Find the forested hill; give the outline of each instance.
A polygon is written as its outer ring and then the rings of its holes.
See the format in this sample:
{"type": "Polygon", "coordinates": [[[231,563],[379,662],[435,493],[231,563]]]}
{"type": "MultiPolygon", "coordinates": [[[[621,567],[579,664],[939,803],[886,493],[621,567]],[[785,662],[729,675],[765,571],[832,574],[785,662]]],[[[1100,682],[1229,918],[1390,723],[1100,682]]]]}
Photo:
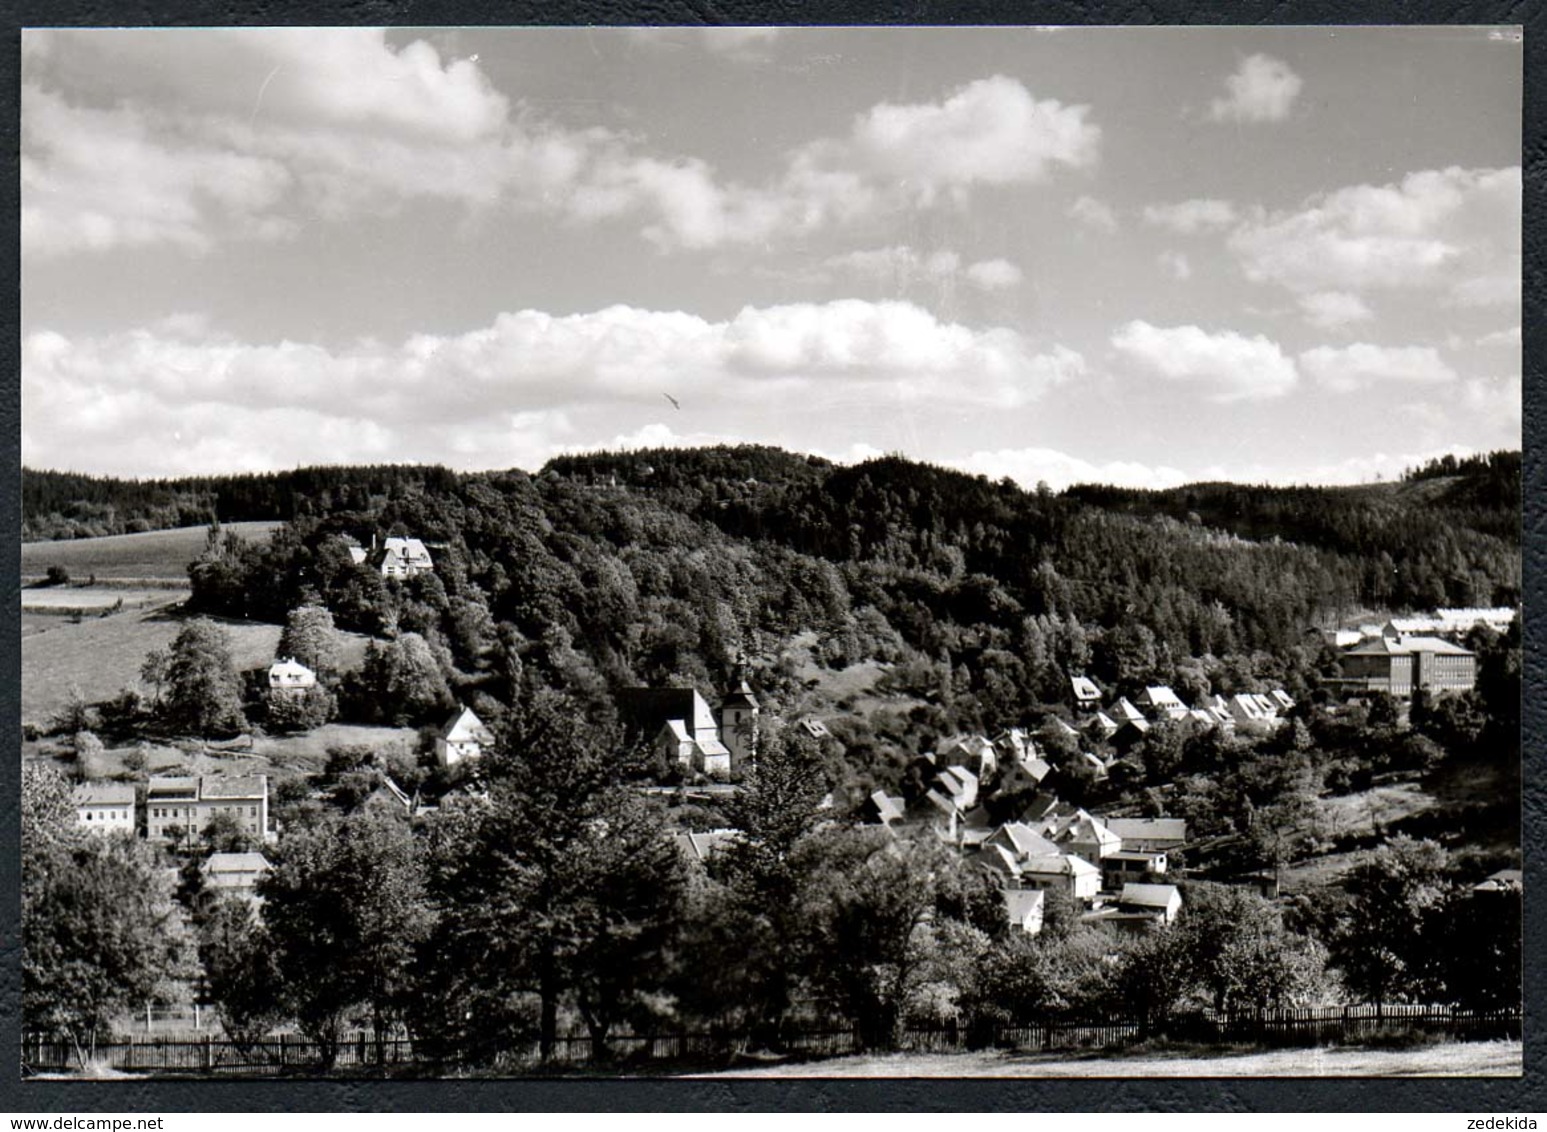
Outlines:
{"type": "Polygon", "coordinates": [[[775,653],[779,642],[814,631],[829,663],[876,659],[928,667],[968,717],[1001,718],[1026,703],[1060,701],[1068,674],[1085,671],[1121,688],[1160,677],[1187,686],[1189,671],[1219,689],[1267,679],[1305,688],[1321,663],[1305,629],[1316,620],[1356,611],[1518,603],[1520,586],[1518,454],[1417,474],[1398,484],[1336,489],[1274,489],[1212,484],[1154,493],[1083,487],[1054,495],[889,456],[849,468],[773,449],[747,447],[590,454],[557,459],[533,477],[521,472],[462,474],[426,467],[332,468],[147,484],[24,472],[25,530],[37,536],[89,521],[100,534],[218,518],[289,520],[268,544],[222,539],[191,569],[195,606],[209,612],[279,622],[301,602],[320,596],[342,626],[381,636],[416,632],[438,649],[451,679],[509,704],[521,669],[548,682],[595,692],[637,681],[716,678],[736,650],[775,653]],[[347,540],[413,534],[435,547],[435,574],[393,584],[350,561],[347,540]]]}
{"type": "Polygon", "coordinates": [[[1251,539],[1279,538],[1356,554],[1377,554],[1409,535],[1432,539],[1436,528],[1472,531],[1519,546],[1521,517],[1521,452],[1497,452],[1462,460],[1447,456],[1407,472],[1401,481],[1339,488],[1249,486],[1229,483],[1203,483],[1167,490],[1153,491],[1082,485],[1067,494],[1089,504],[1136,515],[1164,515],[1229,531],[1251,539]]]}
{"type": "Polygon", "coordinates": [[[411,465],[315,467],[273,473],[138,480],[23,468],[22,475],[22,541],[94,537],[204,524],[212,521],[289,520],[301,515],[368,506],[371,500],[410,488],[448,489],[457,475],[443,467],[411,465]]]}

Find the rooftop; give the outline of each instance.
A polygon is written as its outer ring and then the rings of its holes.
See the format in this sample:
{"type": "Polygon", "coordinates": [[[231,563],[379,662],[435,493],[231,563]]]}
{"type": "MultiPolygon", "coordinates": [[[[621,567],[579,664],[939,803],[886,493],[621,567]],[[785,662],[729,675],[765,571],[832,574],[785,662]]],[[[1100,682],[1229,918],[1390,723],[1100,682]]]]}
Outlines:
{"type": "Polygon", "coordinates": [[[73,793],[74,801],[77,806],[90,805],[133,805],[135,801],[135,788],[131,783],[87,782],[76,786],[73,793]]]}
{"type": "Polygon", "coordinates": [[[1163,908],[1167,907],[1179,897],[1179,891],[1176,886],[1167,884],[1155,884],[1125,883],[1119,898],[1119,904],[1163,908]]]}
{"type": "Polygon", "coordinates": [[[258,798],[267,796],[267,783],[266,776],[261,774],[240,776],[207,776],[199,780],[202,798],[258,798]]]}
{"type": "Polygon", "coordinates": [[[1469,650],[1439,638],[1420,636],[1404,636],[1396,639],[1378,638],[1349,650],[1345,655],[1354,656],[1379,655],[1410,655],[1416,653],[1431,653],[1444,655],[1467,656],[1475,655],[1469,650]]]}

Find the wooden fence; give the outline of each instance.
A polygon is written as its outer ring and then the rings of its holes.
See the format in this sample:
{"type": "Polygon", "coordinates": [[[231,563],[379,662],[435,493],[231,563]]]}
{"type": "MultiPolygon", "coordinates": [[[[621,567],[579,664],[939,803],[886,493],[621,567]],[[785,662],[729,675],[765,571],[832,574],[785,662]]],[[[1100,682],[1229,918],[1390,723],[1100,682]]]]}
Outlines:
{"type": "MultiPolygon", "coordinates": [[[[1389,1004],[1303,1008],[1258,1013],[1183,1011],[1146,1027],[1137,1019],[1062,1019],[976,1031],[957,1025],[908,1029],[901,1036],[900,1049],[907,1052],[950,1053],[977,1045],[1028,1051],[1114,1050],[1150,1035],[1186,1042],[1272,1046],[1310,1046],[1367,1042],[1388,1035],[1416,1032],[1460,1040],[1521,1039],[1520,1010],[1475,1011],[1440,1005],[1389,1004]]],[[[323,1073],[323,1051],[317,1043],[282,1034],[245,1049],[211,1036],[193,1040],[145,1037],[98,1044],[87,1055],[99,1064],[123,1071],[179,1076],[315,1076],[323,1073]]],[[[615,1036],[608,1040],[606,1066],[593,1064],[594,1047],[589,1036],[562,1036],[548,1061],[543,1063],[535,1040],[505,1050],[487,1071],[511,1075],[591,1067],[650,1072],[650,1068],[706,1067],[730,1065],[753,1048],[747,1035],[700,1033],[615,1036]]],[[[386,1039],[379,1050],[369,1034],[357,1033],[340,1044],[332,1071],[341,1075],[455,1072],[459,1059],[426,1057],[411,1038],[386,1039]]],[[[780,1050],[792,1058],[817,1060],[854,1053],[861,1049],[853,1030],[798,1030],[781,1035],[780,1050]]],[[[22,1063],[31,1072],[67,1071],[77,1064],[72,1044],[31,1037],[22,1043],[22,1063]]]]}

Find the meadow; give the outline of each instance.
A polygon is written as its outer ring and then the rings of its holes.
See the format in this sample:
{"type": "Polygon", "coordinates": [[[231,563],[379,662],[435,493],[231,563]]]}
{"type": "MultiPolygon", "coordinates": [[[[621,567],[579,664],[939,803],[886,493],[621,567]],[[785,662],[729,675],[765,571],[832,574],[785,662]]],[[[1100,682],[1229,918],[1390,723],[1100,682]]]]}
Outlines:
{"type": "MultiPolygon", "coordinates": [[[[51,566],[62,567],[76,581],[84,581],[94,575],[97,579],[172,580],[187,584],[187,567],[205,549],[209,528],[200,526],[66,541],[23,542],[21,546],[21,575],[24,583],[42,578],[51,566]]],[[[221,528],[248,540],[260,540],[281,524],[273,521],[231,522],[221,528]]]]}

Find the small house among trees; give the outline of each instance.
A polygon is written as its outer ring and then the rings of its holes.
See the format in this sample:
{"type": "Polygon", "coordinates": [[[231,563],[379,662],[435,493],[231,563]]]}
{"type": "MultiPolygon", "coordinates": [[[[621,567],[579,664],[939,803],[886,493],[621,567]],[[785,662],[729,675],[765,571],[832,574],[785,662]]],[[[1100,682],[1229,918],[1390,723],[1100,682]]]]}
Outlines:
{"type": "Polygon", "coordinates": [[[272,692],[304,695],[305,691],[317,685],[317,674],[312,670],[291,657],[285,657],[271,665],[268,672],[269,687],[272,692]]]}
{"type": "Polygon", "coordinates": [[[448,768],[467,760],[475,760],[481,757],[486,747],[493,743],[493,734],[471,708],[461,707],[443,726],[435,741],[435,749],[437,761],[441,767],[448,768]]]}
{"type": "Polygon", "coordinates": [[[419,538],[389,537],[384,540],[382,547],[368,559],[368,563],[378,570],[384,578],[404,579],[434,571],[433,560],[424,543],[419,538]]]}

